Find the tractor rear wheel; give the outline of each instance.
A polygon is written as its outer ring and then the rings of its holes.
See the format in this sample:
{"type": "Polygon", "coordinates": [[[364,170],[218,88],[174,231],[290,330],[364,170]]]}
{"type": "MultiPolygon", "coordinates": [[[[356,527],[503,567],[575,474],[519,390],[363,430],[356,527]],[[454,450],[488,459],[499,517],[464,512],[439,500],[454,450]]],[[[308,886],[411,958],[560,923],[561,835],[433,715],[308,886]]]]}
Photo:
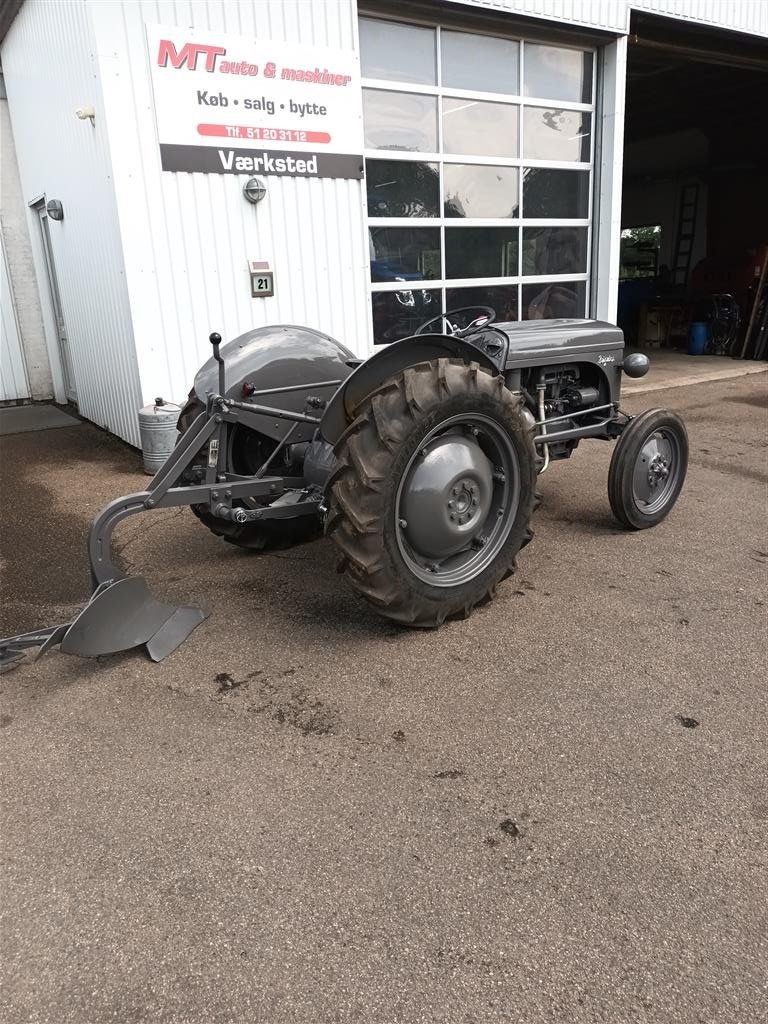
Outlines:
{"type": "MultiPolygon", "coordinates": [[[[190,505],[191,511],[213,534],[236,546],[251,550],[270,550],[283,548],[318,538],[322,532],[320,517],[312,515],[286,519],[240,524],[214,516],[206,505],[190,505]]],[[[178,427],[182,434],[206,407],[192,391],[179,416],[178,427]]],[[[250,466],[229,466],[230,471],[245,473],[256,471],[250,466]]]]}
{"type": "Polygon", "coordinates": [[[493,595],[496,585],[514,570],[516,554],[532,537],[529,525],[535,502],[536,459],[532,436],[522,414],[522,400],[506,389],[502,376],[494,376],[476,364],[443,358],[413,366],[389,379],[358,406],[354,420],[334,449],[339,466],[329,480],[326,531],[341,552],[341,568],[354,591],[388,618],[418,627],[434,627],[449,617],[464,617],[480,602],[493,595]]]}

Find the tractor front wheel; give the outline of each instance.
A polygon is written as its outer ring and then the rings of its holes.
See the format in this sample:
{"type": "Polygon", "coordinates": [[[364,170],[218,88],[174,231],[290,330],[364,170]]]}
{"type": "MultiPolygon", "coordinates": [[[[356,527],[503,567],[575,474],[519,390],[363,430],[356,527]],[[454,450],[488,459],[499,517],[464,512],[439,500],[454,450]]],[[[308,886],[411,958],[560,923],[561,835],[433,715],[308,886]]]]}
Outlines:
{"type": "Polygon", "coordinates": [[[611,508],[618,521],[628,529],[645,529],[656,525],[664,519],[672,509],[683,487],[687,469],[689,446],[685,425],[677,415],[662,409],[651,409],[632,419],[619,438],[611,459],[608,478],[608,492],[611,508]]]}
{"type": "Polygon", "coordinates": [[[506,389],[502,376],[493,376],[477,364],[443,358],[409,368],[388,380],[358,406],[356,417],[334,449],[339,466],[329,481],[329,511],[325,529],[341,553],[341,568],[354,591],[384,616],[413,626],[434,627],[449,617],[465,617],[478,602],[493,595],[496,585],[514,570],[516,554],[532,537],[529,525],[535,501],[536,458],[531,433],[522,415],[522,400],[506,389]]]}

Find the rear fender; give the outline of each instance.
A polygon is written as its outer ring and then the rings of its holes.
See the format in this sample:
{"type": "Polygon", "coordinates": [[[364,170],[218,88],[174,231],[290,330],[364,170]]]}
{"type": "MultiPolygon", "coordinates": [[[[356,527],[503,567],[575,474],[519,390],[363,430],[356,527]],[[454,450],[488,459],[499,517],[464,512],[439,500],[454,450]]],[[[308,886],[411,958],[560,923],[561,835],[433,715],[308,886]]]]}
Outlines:
{"type": "Polygon", "coordinates": [[[320,426],[321,435],[328,443],[335,444],[353,420],[355,408],[385,381],[408,367],[439,358],[459,358],[468,363],[474,361],[495,374],[501,373],[506,359],[506,344],[500,345],[501,332],[489,330],[472,335],[472,341],[442,334],[427,334],[404,339],[393,343],[378,351],[358,367],[339,388],[325,409],[320,426]]]}
{"type": "MultiPolygon", "coordinates": [[[[225,365],[227,398],[248,402],[250,391],[292,387],[296,390],[253,398],[254,403],[299,413],[306,412],[308,398],[328,400],[341,382],[352,373],[353,353],[334,339],[319,331],[296,325],[274,325],[253,330],[234,339],[220,349],[225,365]]],[[[201,402],[205,403],[207,395],[218,391],[218,365],[212,357],[199,369],[194,382],[194,391],[201,402]]],[[[293,426],[291,422],[255,413],[250,418],[252,428],[275,440],[281,440],[293,426]]],[[[311,441],[315,429],[313,425],[299,423],[292,428],[292,442],[311,441]]]]}

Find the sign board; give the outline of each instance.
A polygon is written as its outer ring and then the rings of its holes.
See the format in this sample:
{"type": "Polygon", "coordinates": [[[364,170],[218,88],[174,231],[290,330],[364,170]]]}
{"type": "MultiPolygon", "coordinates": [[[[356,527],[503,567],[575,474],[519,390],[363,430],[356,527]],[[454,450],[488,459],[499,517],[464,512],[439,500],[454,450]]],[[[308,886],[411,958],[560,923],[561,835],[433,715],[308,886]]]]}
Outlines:
{"type": "Polygon", "coordinates": [[[305,46],[197,29],[147,25],[147,40],[162,168],[167,171],[353,178],[363,178],[362,98],[359,63],[356,52],[305,46]]]}

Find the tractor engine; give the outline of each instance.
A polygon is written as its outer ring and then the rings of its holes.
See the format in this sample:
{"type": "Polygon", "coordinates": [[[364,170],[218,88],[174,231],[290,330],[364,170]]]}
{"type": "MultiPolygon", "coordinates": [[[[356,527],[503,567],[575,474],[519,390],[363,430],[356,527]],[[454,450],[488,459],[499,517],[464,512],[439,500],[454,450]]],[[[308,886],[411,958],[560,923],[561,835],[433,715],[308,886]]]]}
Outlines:
{"type": "MultiPolygon", "coordinates": [[[[521,389],[526,401],[526,405],[537,421],[541,419],[542,406],[545,419],[557,419],[557,430],[573,429],[585,423],[584,413],[593,407],[604,403],[607,398],[601,397],[599,371],[590,364],[565,364],[524,370],[521,377],[521,389]]],[[[578,439],[553,443],[550,447],[550,458],[555,459],[568,458],[578,445],[578,439]]]]}

